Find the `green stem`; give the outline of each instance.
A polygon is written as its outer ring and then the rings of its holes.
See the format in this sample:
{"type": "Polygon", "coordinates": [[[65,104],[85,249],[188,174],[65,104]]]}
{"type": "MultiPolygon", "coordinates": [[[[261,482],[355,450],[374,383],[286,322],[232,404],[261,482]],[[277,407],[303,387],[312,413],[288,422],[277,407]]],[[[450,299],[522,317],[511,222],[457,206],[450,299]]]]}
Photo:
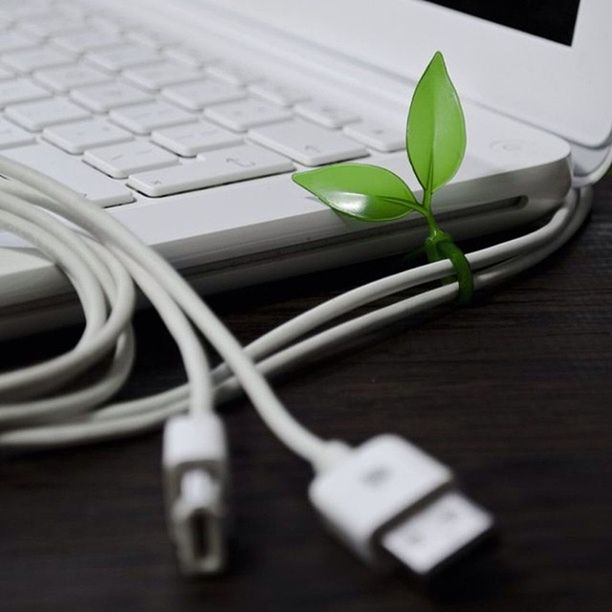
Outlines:
{"type": "MultiPolygon", "coordinates": [[[[431,209],[431,203],[432,195],[430,190],[425,189],[423,199],[423,215],[428,223],[429,234],[425,242],[425,248],[429,262],[438,261],[442,259],[449,259],[454,267],[456,278],[459,285],[459,303],[466,304],[470,301],[473,293],[473,280],[471,268],[463,252],[455,244],[450,235],[443,231],[438,224],[431,209]]],[[[452,278],[442,282],[453,282],[452,278]]]]}
{"type": "Polygon", "coordinates": [[[451,241],[443,241],[438,243],[437,247],[439,254],[450,260],[454,268],[459,288],[459,295],[458,300],[460,304],[466,304],[470,302],[474,290],[473,277],[470,265],[464,253],[451,241]]]}
{"type": "Polygon", "coordinates": [[[439,239],[440,235],[445,233],[441,229],[436,220],[431,210],[426,210],[423,215],[428,225],[429,233],[429,238],[433,240],[439,239]]]}
{"type": "Polygon", "coordinates": [[[424,189],[423,195],[423,199],[422,204],[426,211],[430,213],[431,213],[431,207],[432,197],[433,195],[430,189],[424,189]]]}

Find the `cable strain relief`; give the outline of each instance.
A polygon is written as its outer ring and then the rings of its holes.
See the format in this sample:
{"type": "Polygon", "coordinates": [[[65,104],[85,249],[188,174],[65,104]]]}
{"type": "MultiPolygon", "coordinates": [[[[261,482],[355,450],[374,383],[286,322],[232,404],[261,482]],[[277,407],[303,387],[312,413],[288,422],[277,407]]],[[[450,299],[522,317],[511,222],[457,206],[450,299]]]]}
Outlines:
{"type": "Polygon", "coordinates": [[[346,458],[346,456],[352,452],[351,447],[346,442],[339,440],[330,440],[325,443],[324,450],[318,458],[313,463],[314,472],[318,474],[325,472],[346,458]]]}

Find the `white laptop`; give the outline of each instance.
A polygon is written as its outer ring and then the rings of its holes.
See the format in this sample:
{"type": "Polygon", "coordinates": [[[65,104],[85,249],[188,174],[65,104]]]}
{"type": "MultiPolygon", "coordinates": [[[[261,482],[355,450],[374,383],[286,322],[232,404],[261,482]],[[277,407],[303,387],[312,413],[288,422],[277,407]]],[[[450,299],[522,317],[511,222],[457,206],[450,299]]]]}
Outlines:
{"type": "MultiPolygon", "coordinates": [[[[442,50],[464,104],[468,133],[468,155],[458,175],[434,200],[444,227],[456,238],[474,236],[532,221],[546,214],[568,191],[573,174],[588,183],[609,163],[612,121],[612,79],[608,78],[612,41],[606,29],[612,21],[612,4],[607,0],[558,0],[535,3],[514,1],[336,0],[98,0],[1,0],[0,5],[0,153],[44,171],[104,207],[171,260],[202,291],[211,292],[274,279],[400,252],[424,238],[419,218],[376,226],[340,217],[290,181],[293,170],[350,160],[386,166],[402,176],[418,191],[404,151],[404,123],[414,84],[437,49],[442,50]]],[[[0,234],[0,336],[5,337],[77,320],[79,309],[64,277],[27,245],[10,236],[0,234]]]]}

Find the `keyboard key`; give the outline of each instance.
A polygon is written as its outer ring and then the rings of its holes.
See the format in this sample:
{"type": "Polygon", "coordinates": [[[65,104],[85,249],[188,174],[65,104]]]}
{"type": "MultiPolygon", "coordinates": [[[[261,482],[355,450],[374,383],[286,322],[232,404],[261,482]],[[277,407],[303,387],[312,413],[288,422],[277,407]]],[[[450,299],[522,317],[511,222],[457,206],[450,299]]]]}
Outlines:
{"type": "Polygon", "coordinates": [[[4,54],[4,53],[21,50],[33,47],[39,44],[36,40],[23,36],[18,33],[10,32],[4,32],[0,34],[0,53],[4,54]]]}
{"type": "Polygon", "coordinates": [[[34,15],[47,13],[50,8],[50,3],[46,0],[29,0],[25,1],[21,0],[14,0],[10,1],[4,0],[0,8],[0,18],[9,22],[20,19],[29,18],[34,15]]]}
{"type": "Polygon", "coordinates": [[[95,3],[90,0],[87,0],[83,3],[82,0],[66,0],[62,1],[54,0],[51,7],[54,14],[62,14],[71,19],[78,19],[83,23],[83,27],[87,27],[86,19],[90,11],[94,7],[90,6],[95,3]]]}
{"type": "Polygon", "coordinates": [[[67,66],[38,71],[34,73],[34,77],[37,81],[59,93],[63,93],[75,88],[107,82],[111,79],[108,74],[83,65],[71,65],[67,66]]]}
{"type": "Polygon", "coordinates": [[[2,82],[0,82],[0,108],[12,104],[45,98],[50,96],[48,91],[34,84],[29,79],[19,78],[18,79],[2,82]]]}
{"type": "Polygon", "coordinates": [[[130,142],[121,144],[92,149],[85,152],[84,161],[111,176],[117,178],[126,178],[131,174],[177,164],[178,160],[176,156],[152,144],[145,142],[130,142]]]}
{"type": "Polygon", "coordinates": [[[103,30],[101,29],[97,30],[87,29],[86,31],[74,32],[51,39],[51,43],[62,49],[73,53],[80,54],[93,50],[116,45],[122,41],[121,34],[117,31],[103,30]]]}
{"type": "Polygon", "coordinates": [[[4,149],[27,144],[34,142],[35,138],[33,134],[27,132],[16,126],[12,123],[1,118],[0,119],[0,149],[4,149]]]}
{"type": "Polygon", "coordinates": [[[248,99],[235,102],[213,106],[206,109],[205,113],[207,117],[224,126],[236,131],[245,131],[253,127],[281,121],[292,118],[292,114],[287,109],[255,99],[248,99]]]}
{"type": "Polygon", "coordinates": [[[211,53],[203,50],[180,47],[174,46],[176,47],[168,47],[162,50],[163,55],[164,55],[170,59],[185,63],[193,67],[201,67],[212,62],[217,58],[211,53]]]}
{"type": "Polygon", "coordinates": [[[152,91],[157,90],[163,87],[179,83],[198,80],[203,76],[200,71],[187,65],[174,62],[167,61],[151,65],[135,68],[128,70],[123,73],[124,78],[139,86],[152,91]]]}
{"type": "Polygon", "coordinates": [[[91,110],[97,112],[106,112],[111,109],[115,108],[148,101],[151,100],[151,96],[141,90],[129,85],[118,82],[111,82],[85,88],[74,89],[70,94],[73,99],[91,110]]]}
{"type": "Polygon", "coordinates": [[[90,52],[85,56],[89,61],[102,68],[112,72],[124,70],[135,66],[159,61],[159,56],[155,50],[141,45],[133,44],[123,44],[104,49],[90,52]]]}
{"type": "Polygon", "coordinates": [[[184,157],[193,157],[201,152],[241,144],[242,140],[239,136],[213,124],[205,121],[194,124],[183,125],[152,132],[152,138],[154,142],[184,157]]]}
{"type": "Polygon", "coordinates": [[[67,100],[59,98],[56,99],[44,100],[8,106],[4,112],[9,118],[28,130],[37,131],[49,126],[84,119],[89,116],[89,112],[67,100]]]}
{"type": "Polygon", "coordinates": [[[47,128],[43,131],[43,137],[48,141],[71,154],[81,154],[87,149],[133,140],[133,136],[128,132],[103,120],[93,119],[47,128]]]}
{"type": "Polygon", "coordinates": [[[210,79],[201,81],[170,87],[162,90],[162,95],[167,99],[178,104],[183,107],[190,110],[201,110],[205,107],[214,104],[238,100],[246,96],[245,90],[236,87],[228,84],[210,79]]]}
{"type": "Polygon", "coordinates": [[[99,14],[95,14],[86,18],[89,26],[98,29],[108,32],[119,33],[122,29],[120,25],[115,21],[111,18],[107,16],[99,14]]]}
{"type": "Polygon", "coordinates": [[[19,28],[26,34],[40,38],[46,38],[52,36],[81,30],[86,26],[82,20],[74,18],[70,18],[65,15],[54,15],[53,14],[31,18],[24,22],[19,28]]]}
{"type": "Polygon", "coordinates": [[[238,86],[244,86],[261,79],[261,77],[257,72],[250,68],[244,67],[240,67],[223,63],[206,66],[206,71],[209,75],[223,80],[238,86]]]}
{"type": "Polygon", "coordinates": [[[349,123],[357,121],[361,118],[351,111],[338,105],[322,102],[306,102],[296,105],[295,110],[298,114],[319,124],[331,128],[339,128],[349,123]]]}
{"type": "Polygon", "coordinates": [[[285,158],[257,146],[243,145],[243,146],[225,149],[204,154],[196,162],[130,176],[127,184],[148,196],[156,197],[209,187],[249,179],[292,171],[295,167],[285,158]]]}
{"type": "Polygon", "coordinates": [[[46,144],[41,144],[6,150],[2,153],[9,158],[31,167],[56,180],[99,206],[111,206],[130,202],[134,200],[133,194],[122,184],[98,172],[85,164],[78,158],[70,156],[46,144]]]}
{"type": "Polygon", "coordinates": [[[74,57],[51,47],[42,46],[4,54],[2,58],[3,63],[9,67],[19,72],[26,73],[36,70],[74,63],[74,57]]]}
{"type": "Polygon", "coordinates": [[[158,31],[133,31],[125,34],[125,37],[130,41],[155,49],[160,49],[170,42],[165,33],[158,31]]]}
{"type": "Polygon", "coordinates": [[[265,81],[248,86],[249,90],[253,93],[281,106],[290,106],[308,99],[309,95],[304,91],[292,87],[288,85],[265,81]]]}
{"type": "Polygon", "coordinates": [[[405,136],[401,130],[393,129],[374,122],[365,121],[348,125],[344,129],[345,134],[376,150],[383,152],[393,152],[405,149],[405,136]]]}
{"type": "Polygon", "coordinates": [[[109,117],[115,122],[121,126],[137,134],[148,134],[153,130],[195,121],[195,116],[172,105],[162,102],[156,102],[132,106],[114,110],[111,111],[109,117]]]}
{"type": "Polygon", "coordinates": [[[367,150],[357,143],[334,131],[328,130],[301,120],[296,121],[258,128],[249,132],[249,137],[256,142],[285,155],[307,166],[313,166],[367,156],[367,150]]]}

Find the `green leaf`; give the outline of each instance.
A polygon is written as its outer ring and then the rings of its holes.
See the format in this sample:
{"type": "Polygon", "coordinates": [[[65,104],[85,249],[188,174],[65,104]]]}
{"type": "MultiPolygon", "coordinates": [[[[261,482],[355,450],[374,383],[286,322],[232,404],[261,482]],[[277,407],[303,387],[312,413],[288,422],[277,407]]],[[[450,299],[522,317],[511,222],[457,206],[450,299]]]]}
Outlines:
{"type": "Polygon", "coordinates": [[[464,157],[466,145],[466,132],[464,116],[458,95],[449,77],[443,57],[440,52],[436,52],[416,87],[410,107],[406,132],[408,157],[415,173],[422,187],[432,193],[448,182],[458,170],[464,157]]]}
{"type": "Polygon", "coordinates": [[[422,211],[422,208],[405,182],[391,171],[373,165],[348,163],[330,166],[294,174],[292,178],[299,185],[309,191],[334,210],[357,219],[368,221],[388,221],[398,219],[414,211],[422,211]]]}

